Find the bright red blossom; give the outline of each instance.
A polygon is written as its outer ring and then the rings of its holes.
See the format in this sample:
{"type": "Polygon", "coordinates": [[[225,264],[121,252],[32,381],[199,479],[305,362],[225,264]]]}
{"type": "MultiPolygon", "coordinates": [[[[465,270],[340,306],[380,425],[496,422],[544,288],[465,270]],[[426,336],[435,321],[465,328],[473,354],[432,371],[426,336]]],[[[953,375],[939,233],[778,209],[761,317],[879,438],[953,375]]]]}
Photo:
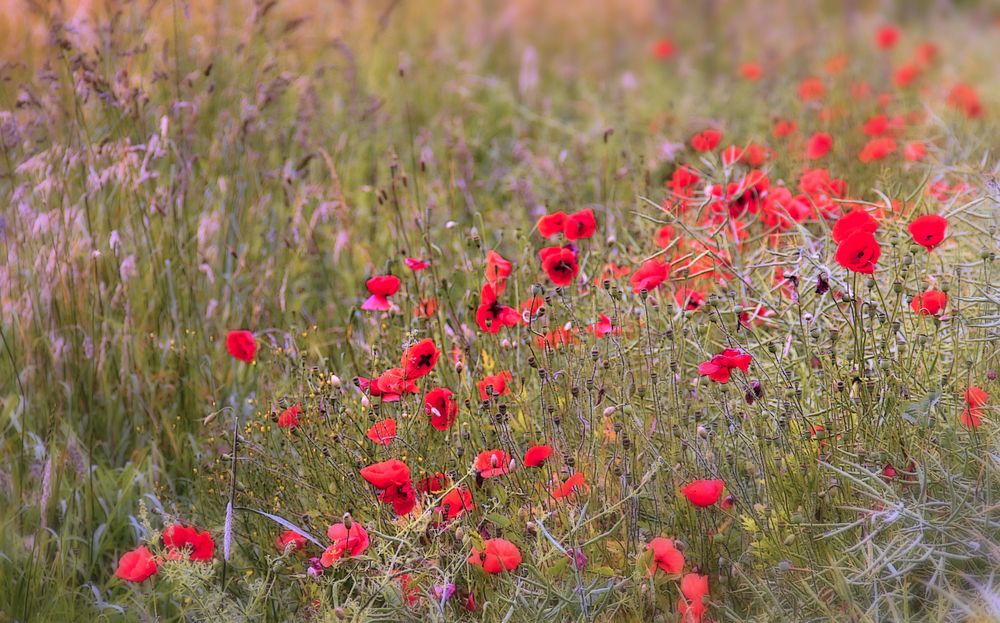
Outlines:
{"type": "Polygon", "coordinates": [[[524,465],[528,467],[538,467],[542,466],[547,458],[552,455],[553,449],[548,445],[536,445],[528,449],[525,453],[523,461],[524,465]]]}
{"type": "Polygon", "coordinates": [[[231,331],[227,334],[226,343],[227,349],[230,355],[236,359],[248,363],[254,361],[257,348],[253,333],[246,330],[231,331]]]}
{"type": "Polygon", "coordinates": [[[941,291],[931,289],[921,294],[915,295],[911,301],[910,307],[916,313],[923,315],[938,315],[943,312],[947,302],[947,294],[941,291]]]}
{"type": "Polygon", "coordinates": [[[140,546],[135,549],[125,553],[120,558],[115,572],[115,576],[126,581],[133,582],[142,582],[157,573],[158,569],[156,561],[147,546],[140,546]]]}
{"type": "Polygon", "coordinates": [[[476,546],[467,560],[469,564],[482,567],[487,573],[496,574],[514,570],[520,565],[522,558],[518,548],[511,542],[501,538],[485,539],[484,548],[481,552],[476,546]]]}
{"type": "Polygon", "coordinates": [[[752,360],[751,355],[740,349],[725,349],[722,353],[699,365],[699,374],[703,376],[707,376],[714,381],[721,383],[728,383],[733,369],[738,369],[746,373],[752,360]]]}
{"type": "Polygon", "coordinates": [[[702,508],[711,506],[718,502],[724,488],[724,482],[721,480],[695,480],[684,486],[681,490],[682,494],[694,505],[702,508]]]}
{"type": "Polygon", "coordinates": [[[401,364],[406,378],[410,380],[420,378],[431,372],[437,361],[440,355],[441,351],[437,349],[432,339],[426,338],[414,344],[406,349],[403,354],[401,364]]]}
{"type": "Polygon", "coordinates": [[[171,560],[179,560],[189,556],[190,560],[201,561],[208,561],[212,559],[215,544],[211,534],[207,531],[199,532],[195,527],[186,527],[178,524],[174,524],[167,527],[163,533],[163,542],[168,551],[167,557],[171,560]]]}
{"type": "Polygon", "coordinates": [[[685,559],[681,551],[677,549],[672,540],[661,537],[656,537],[651,540],[647,546],[647,550],[653,551],[653,558],[650,569],[650,574],[654,574],[657,568],[668,574],[673,575],[680,574],[685,563],[685,559]]]}
{"type": "Polygon", "coordinates": [[[840,243],[836,251],[835,258],[839,264],[850,271],[865,274],[873,274],[881,252],[881,248],[874,236],[870,233],[865,231],[855,231],[840,243]]]}
{"type": "Polygon", "coordinates": [[[431,425],[438,430],[446,430],[453,425],[457,417],[458,405],[454,398],[454,394],[450,389],[439,387],[427,393],[424,400],[424,411],[430,418],[431,425]]]}
{"type": "Polygon", "coordinates": [[[327,536],[333,542],[324,552],[321,558],[321,564],[325,567],[329,567],[344,556],[353,557],[360,556],[370,545],[369,535],[362,525],[356,521],[352,521],[349,529],[345,523],[332,524],[328,527],[327,536]]]}
{"type": "Polygon", "coordinates": [[[942,242],[945,237],[948,223],[947,219],[939,215],[933,214],[920,217],[912,221],[909,225],[908,229],[914,242],[925,247],[928,251],[932,250],[942,242]]]}
{"type": "Polygon", "coordinates": [[[366,434],[369,439],[375,443],[381,445],[390,445],[396,436],[397,423],[395,419],[388,418],[375,423],[368,430],[366,434]]]}

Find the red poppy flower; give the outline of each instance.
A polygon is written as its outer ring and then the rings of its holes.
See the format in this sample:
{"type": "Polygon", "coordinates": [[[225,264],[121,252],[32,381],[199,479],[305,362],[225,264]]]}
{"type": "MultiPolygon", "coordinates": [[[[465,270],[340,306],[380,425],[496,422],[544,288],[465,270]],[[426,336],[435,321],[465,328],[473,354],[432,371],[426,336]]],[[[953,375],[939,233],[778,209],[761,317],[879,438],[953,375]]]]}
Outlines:
{"type": "Polygon", "coordinates": [[[852,234],[858,232],[865,232],[873,234],[878,228],[878,221],[863,209],[856,208],[836,221],[832,230],[832,236],[834,241],[838,243],[842,242],[852,234]]]}
{"type": "Polygon", "coordinates": [[[863,148],[859,155],[860,161],[866,163],[884,159],[896,151],[897,146],[894,139],[887,137],[881,137],[870,140],[863,148]]]}
{"type": "Polygon", "coordinates": [[[400,285],[400,281],[398,277],[392,275],[374,276],[366,281],[366,287],[370,295],[363,304],[361,309],[368,311],[388,311],[391,307],[388,297],[394,295],[398,290],[400,285]]]}
{"type": "Polygon", "coordinates": [[[430,264],[429,262],[420,259],[407,257],[404,262],[411,270],[416,271],[420,271],[426,269],[430,264]]]}
{"type": "Polygon", "coordinates": [[[450,481],[449,477],[445,473],[438,472],[419,480],[416,486],[416,490],[422,493],[431,494],[436,494],[441,492],[449,485],[450,481]]]}
{"type": "Polygon", "coordinates": [[[677,549],[672,540],[661,537],[656,537],[651,540],[647,546],[647,550],[653,551],[653,558],[649,574],[653,574],[657,568],[668,574],[673,575],[680,574],[685,563],[685,559],[681,551],[677,549]]]}
{"type": "Polygon", "coordinates": [[[908,229],[914,241],[918,244],[925,247],[928,251],[932,250],[943,241],[945,237],[948,223],[947,219],[939,215],[933,214],[920,217],[912,221],[909,225],[908,229]]]}
{"type": "Polygon", "coordinates": [[[397,424],[395,419],[387,418],[376,423],[367,430],[367,437],[375,443],[381,445],[390,445],[396,436],[397,424]]]}
{"type": "Polygon", "coordinates": [[[507,383],[512,380],[512,374],[508,371],[503,371],[494,375],[489,375],[485,377],[477,383],[481,399],[484,402],[488,400],[493,396],[499,396],[508,394],[511,390],[507,387],[507,383]],[[486,391],[492,386],[492,395],[486,391]]]}
{"type": "Polygon", "coordinates": [[[539,255],[541,259],[543,268],[552,282],[558,286],[565,286],[571,284],[579,272],[576,255],[571,249],[564,247],[547,247],[540,250],[539,255]]]}
{"type": "Polygon", "coordinates": [[[910,161],[914,161],[914,162],[922,160],[926,157],[927,150],[926,145],[922,142],[917,141],[908,143],[904,146],[903,153],[904,158],[910,161]]]}
{"type": "Polygon", "coordinates": [[[962,426],[966,428],[977,428],[983,424],[982,411],[980,408],[968,407],[960,413],[959,421],[962,426]]]}
{"type": "Polygon", "coordinates": [[[535,445],[528,449],[525,453],[523,462],[526,467],[541,467],[547,458],[553,454],[553,449],[548,445],[535,445]]]}
{"type": "Polygon", "coordinates": [[[953,87],[949,93],[946,100],[948,105],[959,110],[969,118],[976,118],[982,115],[983,110],[977,90],[969,85],[960,83],[953,87]]]}
{"type": "Polygon", "coordinates": [[[717,147],[722,137],[722,133],[718,130],[710,128],[694,135],[691,140],[691,145],[694,150],[701,152],[711,151],[717,147]]]}
{"type": "MultiPolygon", "coordinates": [[[[413,381],[407,378],[403,368],[391,368],[378,377],[367,383],[367,387],[371,395],[380,397],[383,402],[393,402],[399,400],[403,393],[418,393],[419,389],[413,381]]],[[[363,380],[361,385],[365,386],[363,380]]]]}
{"type": "Polygon", "coordinates": [[[836,261],[842,266],[850,271],[865,274],[873,274],[881,253],[881,249],[876,239],[870,232],[859,231],[853,233],[838,245],[835,256],[836,261]]]}
{"type": "Polygon", "coordinates": [[[498,449],[484,451],[478,454],[474,463],[474,468],[478,473],[480,477],[485,479],[509,473],[511,466],[511,458],[509,454],[498,449]]]}
{"type": "Polygon", "coordinates": [[[556,499],[564,498],[577,493],[581,494],[585,494],[588,488],[584,474],[580,472],[576,472],[569,477],[566,481],[552,489],[551,494],[556,499]]]}
{"type": "Polygon", "coordinates": [[[667,248],[673,241],[677,239],[676,231],[674,227],[670,225],[665,225],[657,230],[655,237],[655,241],[658,247],[663,248],[667,248]]]}
{"type": "Polygon", "coordinates": [[[491,249],[487,254],[485,277],[487,283],[493,286],[497,295],[502,294],[505,288],[506,283],[506,279],[511,273],[513,264],[491,249]]]}
{"type": "Polygon", "coordinates": [[[897,67],[893,74],[893,84],[901,89],[909,87],[919,78],[923,72],[923,67],[917,63],[906,63],[897,67]]]}
{"type": "Polygon", "coordinates": [[[610,334],[621,334],[621,328],[613,325],[611,320],[607,315],[602,313],[600,316],[598,321],[593,324],[586,327],[587,331],[593,334],[598,338],[603,338],[610,334]]]}
{"type": "Polygon", "coordinates": [[[798,93],[800,99],[806,102],[821,99],[826,91],[822,81],[818,78],[814,77],[810,77],[805,79],[799,84],[798,93]]]}
{"type": "Polygon", "coordinates": [[[302,408],[300,404],[295,404],[284,410],[279,416],[277,422],[277,426],[285,428],[294,428],[298,426],[299,422],[299,417],[302,412],[302,408]]]}
{"type": "Polygon", "coordinates": [[[977,386],[970,386],[964,393],[963,398],[968,406],[976,408],[985,406],[988,400],[989,396],[984,390],[977,386]]]}
{"type": "Polygon", "coordinates": [[[453,520],[468,511],[474,510],[476,507],[472,500],[472,494],[467,488],[457,487],[449,491],[441,500],[439,510],[446,521],[453,520]]]}
{"type": "Polygon", "coordinates": [[[567,216],[562,210],[554,213],[545,215],[539,218],[537,225],[538,230],[541,236],[545,238],[550,238],[558,234],[563,232],[566,226],[567,216]]]}
{"type": "Polygon", "coordinates": [[[699,365],[699,374],[703,376],[707,376],[714,381],[721,383],[727,383],[730,378],[733,369],[739,369],[744,372],[747,372],[752,359],[751,355],[740,349],[725,349],[722,353],[713,357],[708,361],[704,362],[699,365]]]}
{"type": "Polygon", "coordinates": [[[307,546],[308,540],[304,536],[293,530],[284,530],[276,539],[276,546],[278,550],[283,552],[289,547],[297,551],[302,550],[307,546]]]}
{"type": "Polygon", "coordinates": [[[706,300],[705,296],[701,293],[693,289],[682,287],[675,294],[675,301],[678,307],[685,310],[692,311],[698,310],[705,304],[706,300]]]}
{"type": "Polygon", "coordinates": [[[811,160],[819,159],[828,154],[831,149],[833,144],[833,140],[830,134],[826,133],[814,133],[807,142],[806,157],[811,160]]]}
{"type": "Polygon", "coordinates": [[[701,623],[706,609],[703,598],[709,594],[708,576],[695,573],[688,573],[681,579],[680,588],[683,597],[678,604],[678,609],[682,623],[701,623]]]}
{"type": "Polygon", "coordinates": [[[482,567],[487,573],[496,574],[514,570],[520,565],[522,558],[518,548],[512,543],[502,538],[485,539],[483,552],[473,546],[472,553],[466,561],[470,564],[482,567]]]}
{"type": "Polygon", "coordinates": [[[142,582],[158,572],[157,563],[147,546],[140,546],[123,554],[120,558],[115,572],[115,576],[123,580],[131,582],[142,582]]]}
{"type": "Polygon", "coordinates": [[[663,38],[654,42],[651,49],[652,54],[656,59],[663,60],[670,58],[675,52],[675,45],[670,39],[663,38]]]}
{"type": "Polygon", "coordinates": [[[228,332],[226,340],[227,349],[230,355],[236,359],[248,363],[253,362],[257,348],[253,333],[246,330],[237,330],[228,332]]]}
{"type": "Polygon", "coordinates": [[[395,486],[399,486],[410,483],[410,469],[405,463],[397,459],[389,459],[389,460],[373,464],[361,469],[360,473],[362,477],[377,489],[383,490],[395,486]]]}
{"type": "Polygon", "coordinates": [[[797,131],[797,124],[794,120],[777,119],[772,128],[772,135],[776,138],[785,138],[793,134],[797,131]]]}
{"type": "Polygon", "coordinates": [[[694,505],[702,508],[711,506],[718,502],[724,488],[724,482],[721,480],[695,480],[684,486],[681,490],[682,494],[694,505]]]}
{"type": "Polygon", "coordinates": [[[661,263],[657,257],[644,262],[630,277],[630,282],[633,287],[633,291],[637,293],[644,289],[650,292],[655,289],[668,278],[670,271],[670,263],[661,263]]]}
{"type": "Polygon", "coordinates": [[[947,302],[947,294],[941,291],[931,289],[921,294],[915,295],[911,301],[910,307],[915,313],[923,315],[938,315],[943,312],[947,302]]]}
{"type": "Polygon", "coordinates": [[[439,357],[441,351],[437,349],[432,339],[426,338],[412,345],[405,350],[403,354],[401,364],[403,368],[407,379],[416,379],[422,377],[431,372],[439,357]]]}
{"type": "Polygon", "coordinates": [[[368,533],[358,521],[352,521],[349,528],[343,523],[332,524],[328,527],[327,536],[333,543],[322,553],[321,564],[325,567],[329,567],[344,556],[353,557],[359,556],[370,546],[370,539],[368,533]]]}
{"type": "Polygon", "coordinates": [[[432,297],[427,298],[422,300],[414,311],[414,315],[419,318],[430,318],[436,313],[438,306],[436,298],[432,297]]]}
{"type": "Polygon", "coordinates": [[[185,555],[189,555],[190,560],[203,561],[208,561],[212,559],[215,544],[211,534],[207,531],[199,532],[195,527],[187,527],[177,524],[167,526],[163,533],[163,542],[168,551],[168,559],[173,560],[183,559],[185,555]]]}
{"type": "Polygon", "coordinates": [[[758,63],[750,62],[746,62],[741,65],[739,69],[740,75],[745,79],[751,81],[755,81],[759,79],[763,76],[763,68],[758,63]]]}
{"type": "Polygon", "coordinates": [[[597,225],[593,210],[588,208],[569,215],[567,216],[565,224],[564,233],[568,240],[573,240],[589,238],[595,233],[597,225]]]}
{"type": "Polygon", "coordinates": [[[416,492],[408,480],[407,482],[400,485],[391,486],[383,491],[378,497],[379,501],[391,505],[396,513],[400,515],[405,515],[412,511],[416,504],[416,492]]]}
{"type": "Polygon", "coordinates": [[[450,389],[439,387],[427,393],[424,400],[424,408],[425,414],[429,415],[431,424],[436,430],[446,430],[453,425],[457,417],[458,405],[454,398],[454,394],[450,389]]]}
{"type": "Polygon", "coordinates": [[[513,308],[499,303],[496,290],[491,284],[487,283],[482,287],[480,304],[477,309],[476,316],[477,323],[482,331],[493,334],[498,333],[503,326],[515,326],[521,321],[521,317],[513,308]]]}
{"type": "Polygon", "coordinates": [[[897,42],[899,38],[899,31],[895,26],[889,25],[885,25],[878,29],[875,39],[878,47],[882,49],[888,49],[894,46],[897,42]]]}

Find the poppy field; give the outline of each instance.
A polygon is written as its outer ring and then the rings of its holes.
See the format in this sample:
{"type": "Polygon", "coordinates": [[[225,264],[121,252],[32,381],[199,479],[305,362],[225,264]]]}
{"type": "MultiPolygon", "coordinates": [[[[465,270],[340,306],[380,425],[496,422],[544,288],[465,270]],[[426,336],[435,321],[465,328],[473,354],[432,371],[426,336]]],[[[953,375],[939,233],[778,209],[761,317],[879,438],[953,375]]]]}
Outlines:
{"type": "Polygon", "coordinates": [[[5,2],[0,20],[0,235],[5,256],[0,279],[0,621],[613,621],[701,623],[732,621],[1000,621],[1000,279],[997,272],[1000,175],[1000,9],[988,2],[578,0],[574,2],[226,0],[5,2]]]}

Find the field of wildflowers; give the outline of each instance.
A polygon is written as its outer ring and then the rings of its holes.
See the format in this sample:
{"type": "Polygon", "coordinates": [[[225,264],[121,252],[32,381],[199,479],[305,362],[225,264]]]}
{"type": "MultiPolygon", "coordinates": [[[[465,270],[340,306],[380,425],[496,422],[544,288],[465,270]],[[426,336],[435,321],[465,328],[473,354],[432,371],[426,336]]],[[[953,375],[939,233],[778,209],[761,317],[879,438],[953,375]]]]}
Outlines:
{"type": "Polygon", "coordinates": [[[0,5],[0,241],[0,621],[496,621],[1000,621],[1000,433],[998,429],[1000,162],[1000,7],[977,1],[738,1],[184,0],[1,0],[0,5]]]}

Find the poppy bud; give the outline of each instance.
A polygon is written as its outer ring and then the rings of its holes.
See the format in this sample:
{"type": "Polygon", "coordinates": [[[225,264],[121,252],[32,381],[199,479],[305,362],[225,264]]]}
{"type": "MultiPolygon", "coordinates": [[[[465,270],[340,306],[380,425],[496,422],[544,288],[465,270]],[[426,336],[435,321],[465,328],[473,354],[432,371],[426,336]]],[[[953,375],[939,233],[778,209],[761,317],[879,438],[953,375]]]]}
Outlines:
{"type": "Polygon", "coordinates": [[[342,519],[345,528],[349,531],[353,525],[353,518],[349,512],[345,512],[342,519]]]}

